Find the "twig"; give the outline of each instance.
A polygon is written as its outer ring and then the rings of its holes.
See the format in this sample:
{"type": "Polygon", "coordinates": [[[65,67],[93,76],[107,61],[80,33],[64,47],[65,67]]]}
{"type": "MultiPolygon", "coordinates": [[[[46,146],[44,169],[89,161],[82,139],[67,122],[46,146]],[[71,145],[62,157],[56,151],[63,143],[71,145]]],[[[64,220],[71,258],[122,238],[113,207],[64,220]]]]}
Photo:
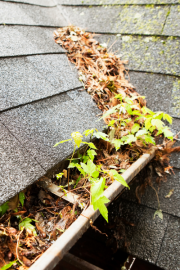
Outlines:
{"type": "Polygon", "coordinates": [[[101,234],[105,235],[107,237],[109,236],[107,234],[102,232],[94,225],[93,226],[93,222],[91,218],[90,221],[90,225],[94,230],[99,232],[101,234]]]}
{"type": "Polygon", "coordinates": [[[158,211],[160,208],[160,203],[158,194],[156,190],[152,184],[149,186],[151,186],[154,191],[155,191],[158,203],[158,211]]]}
{"type": "Polygon", "coordinates": [[[102,232],[94,225],[93,224],[92,218],[91,220],[90,218],[86,216],[81,213],[82,216],[86,218],[90,221],[90,225],[93,229],[97,231],[101,234],[107,235],[105,236],[108,237],[108,235],[107,234],[102,232]]]}
{"type": "Polygon", "coordinates": [[[84,189],[90,194],[91,194],[85,187],[84,189]]]}
{"type": "Polygon", "coordinates": [[[18,236],[17,241],[16,249],[17,259],[23,266],[25,264],[20,260],[18,252],[19,242],[19,241],[21,234],[22,233],[24,229],[23,229],[18,236]]]}

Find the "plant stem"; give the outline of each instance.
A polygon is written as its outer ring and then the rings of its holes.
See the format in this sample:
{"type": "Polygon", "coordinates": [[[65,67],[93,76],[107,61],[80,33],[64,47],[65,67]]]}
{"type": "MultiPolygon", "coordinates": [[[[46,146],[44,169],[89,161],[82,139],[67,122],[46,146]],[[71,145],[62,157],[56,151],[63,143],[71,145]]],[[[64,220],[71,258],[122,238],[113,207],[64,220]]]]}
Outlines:
{"type": "Polygon", "coordinates": [[[152,183],[150,186],[152,187],[156,194],[158,203],[158,211],[160,208],[160,203],[158,194],[156,190],[153,186],[152,183]]]}
{"type": "MultiPolygon", "coordinates": [[[[77,144],[74,144],[74,148],[73,153],[71,157],[69,165],[70,164],[71,164],[73,158],[75,153],[76,145],[77,144]]],[[[70,171],[70,167],[68,170],[68,192],[69,190],[69,181],[70,171]]]]}

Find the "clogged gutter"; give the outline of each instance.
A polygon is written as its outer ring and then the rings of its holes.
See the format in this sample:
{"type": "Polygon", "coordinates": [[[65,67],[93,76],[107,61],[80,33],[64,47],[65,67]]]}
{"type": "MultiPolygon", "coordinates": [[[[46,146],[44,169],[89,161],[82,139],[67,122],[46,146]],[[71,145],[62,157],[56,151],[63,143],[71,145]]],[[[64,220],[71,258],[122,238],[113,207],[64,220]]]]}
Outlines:
{"type": "MultiPolygon", "coordinates": [[[[97,192],[98,189],[104,190],[105,186],[115,180],[121,182],[124,186],[129,187],[124,182],[120,174],[125,170],[144,153],[148,153],[155,146],[156,154],[153,166],[158,175],[160,183],[166,173],[171,173],[172,168],[169,164],[169,160],[168,155],[175,151],[179,151],[180,147],[171,148],[175,141],[169,127],[164,124],[163,120],[172,124],[172,117],[164,112],[154,112],[147,108],[145,97],[139,95],[131,84],[127,80],[128,74],[124,66],[127,62],[121,61],[120,57],[112,53],[106,48],[106,44],[100,44],[94,39],[94,35],[74,26],[60,28],[54,32],[55,41],[68,51],[67,55],[70,61],[75,64],[79,74],[79,78],[82,82],[86,91],[90,94],[97,105],[103,112],[102,117],[107,126],[107,134],[93,130],[85,131],[83,135],[94,135],[99,140],[96,152],[90,148],[84,156],[79,155],[79,160],[75,159],[70,161],[69,169],[74,168],[72,175],[73,180],[78,172],[79,180],[78,185],[86,195],[90,194],[90,201],[94,208],[99,210],[103,216],[108,222],[108,217],[107,210],[102,202],[107,203],[106,198],[102,197],[103,195],[97,192]],[[164,140],[162,145],[156,145],[160,138],[164,140]],[[91,166],[91,172],[98,176],[94,176],[87,171],[91,166]],[[94,152],[93,159],[88,152],[94,152]]],[[[79,147],[82,142],[82,135],[77,133],[72,134],[75,144],[79,147]],[[79,144],[75,143],[78,138],[79,144]]],[[[72,187],[74,193],[78,191],[72,187]]],[[[160,211],[160,204],[157,209],[160,211]]]]}
{"type": "MultiPolygon", "coordinates": [[[[162,120],[172,122],[171,117],[165,113],[161,112],[155,113],[148,109],[144,97],[140,96],[126,78],[128,74],[124,66],[125,62],[121,61],[119,57],[107,51],[104,44],[100,45],[97,41],[93,39],[93,35],[85,32],[77,27],[71,26],[59,29],[54,33],[55,41],[67,50],[69,60],[76,65],[79,75],[84,87],[91,96],[103,113],[102,117],[107,126],[107,134],[94,130],[86,130],[82,136],[78,131],[74,131],[71,138],[66,138],[74,143],[74,150],[83,144],[87,145],[86,151],[79,153],[71,157],[69,168],[58,174],[52,181],[48,179],[42,179],[28,189],[16,196],[0,208],[0,266],[2,270],[9,269],[27,269],[51,246],[54,241],[68,229],[73,222],[77,221],[83,210],[92,204],[95,209],[99,209],[104,218],[108,221],[108,213],[105,204],[115,196],[123,188],[118,188],[114,194],[109,195],[107,186],[115,187],[116,180],[128,187],[123,178],[122,172],[126,171],[128,176],[128,168],[136,161],[140,160],[143,154],[147,155],[146,161],[139,165],[135,173],[125,179],[130,181],[135,174],[153,157],[156,149],[156,155],[152,162],[158,177],[162,180],[164,175],[173,170],[169,165],[168,155],[172,152],[179,151],[179,148],[171,148],[174,143],[173,136],[169,128],[165,126],[162,120]],[[87,144],[83,139],[83,137],[93,136],[98,139],[87,144]],[[162,145],[155,145],[160,137],[164,140],[162,145]],[[102,193],[106,189],[107,197],[102,193]],[[78,195],[78,200],[73,201],[78,195]]],[[[48,269],[45,265],[41,269],[48,269]]]]}

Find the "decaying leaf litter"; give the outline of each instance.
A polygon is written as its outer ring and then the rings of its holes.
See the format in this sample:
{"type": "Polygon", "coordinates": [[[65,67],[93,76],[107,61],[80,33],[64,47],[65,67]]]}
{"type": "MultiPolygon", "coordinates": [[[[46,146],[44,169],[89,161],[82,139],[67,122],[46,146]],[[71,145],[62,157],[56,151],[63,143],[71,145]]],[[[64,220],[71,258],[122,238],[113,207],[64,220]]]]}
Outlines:
{"type": "Polygon", "coordinates": [[[171,124],[172,120],[170,116],[162,112],[155,113],[147,108],[145,98],[138,94],[128,80],[128,73],[125,68],[126,61],[122,61],[119,57],[107,50],[104,44],[100,44],[94,39],[94,35],[74,26],[70,26],[59,29],[54,32],[55,42],[59,44],[66,49],[69,60],[78,68],[79,78],[84,87],[91,96],[103,113],[102,117],[106,125],[106,134],[95,130],[86,130],[82,136],[79,132],[73,132],[70,140],[74,141],[74,150],[84,143],[86,147],[77,154],[71,157],[69,168],[58,174],[52,181],[59,185],[60,190],[66,195],[69,191],[79,195],[80,203],[73,205],[47,191],[35,184],[0,207],[0,269],[28,269],[56,239],[64,232],[89,204],[93,204],[94,209],[98,209],[107,221],[107,210],[105,205],[108,201],[102,196],[103,190],[109,186],[115,179],[125,184],[120,174],[126,169],[144,153],[148,153],[151,147],[156,147],[156,155],[153,161],[144,169],[140,172],[139,177],[142,181],[136,192],[138,200],[147,185],[151,185],[152,170],[156,172],[158,183],[164,179],[166,174],[173,171],[169,163],[169,156],[172,152],[179,151],[178,147],[172,148],[175,141],[171,132],[161,120],[166,120],[171,124]],[[93,137],[93,142],[88,143],[82,139],[83,135],[93,137]],[[156,145],[159,139],[163,140],[161,145],[156,145]]]}
{"type": "Polygon", "coordinates": [[[74,210],[74,206],[58,197],[51,194],[34,184],[26,190],[20,193],[6,203],[8,210],[5,214],[0,210],[0,269],[18,269],[22,270],[27,269],[43,254],[57,238],[60,235],[67,229],[80,213],[78,209],[74,210]],[[20,199],[23,193],[24,199],[20,199]]]}

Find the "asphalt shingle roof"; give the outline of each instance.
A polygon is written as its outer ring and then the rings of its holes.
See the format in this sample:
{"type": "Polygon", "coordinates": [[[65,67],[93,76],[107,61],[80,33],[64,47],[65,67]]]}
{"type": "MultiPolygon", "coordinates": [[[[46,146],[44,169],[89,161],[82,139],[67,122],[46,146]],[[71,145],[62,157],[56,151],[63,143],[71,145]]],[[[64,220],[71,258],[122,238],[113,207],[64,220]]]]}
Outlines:
{"type": "MultiPolygon", "coordinates": [[[[106,42],[109,46],[116,41],[112,48],[124,60],[129,59],[128,69],[131,83],[136,87],[138,92],[147,97],[148,107],[156,111],[161,110],[165,111],[174,117],[173,129],[176,134],[180,129],[180,53],[179,49],[180,39],[180,0],[59,0],[55,1],[47,0],[15,0],[13,1],[0,1],[0,112],[0,126],[1,130],[0,139],[0,204],[54,168],[73,151],[70,144],[56,148],[51,147],[57,142],[68,137],[72,131],[81,131],[95,126],[101,128],[102,124],[95,121],[99,111],[87,93],[82,91],[76,72],[68,62],[63,49],[54,43],[52,33],[56,27],[66,26],[70,23],[75,24],[97,34],[103,34],[96,37],[102,43],[106,42]]],[[[126,236],[129,243],[128,250],[131,254],[168,270],[180,270],[179,250],[180,242],[180,201],[179,197],[180,191],[180,157],[178,153],[172,156],[171,164],[175,167],[175,175],[168,176],[167,182],[163,182],[159,191],[159,198],[164,217],[163,221],[157,217],[153,219],[154,213],[157,208],[157,198],[151,187],[147,187],[140,206],[135,197],[135,189],[140,182],[132,182],[130,191],[125,191],[110,207],[110,220],[120,216],[136,226],[126,226],[126,236]],[[164,197],[174,188],[174,194],[168,199],[164,197]]],[[[118,239],[118,247],[124,248],[122,242],[118,239]]]]}

